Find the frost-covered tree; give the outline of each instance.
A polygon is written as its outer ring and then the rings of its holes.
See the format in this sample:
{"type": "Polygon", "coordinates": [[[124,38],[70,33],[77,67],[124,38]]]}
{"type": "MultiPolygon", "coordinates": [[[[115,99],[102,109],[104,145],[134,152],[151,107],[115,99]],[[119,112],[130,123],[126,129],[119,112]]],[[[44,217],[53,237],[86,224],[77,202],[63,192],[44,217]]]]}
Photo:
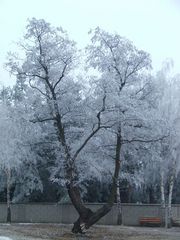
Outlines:
{"type": "Polygon", "coordinates": [[[2,185],[1,188],[7,189],[7,221],[11,221],[11,211],[10,204],[12,201],[14,202],[31,192],[35,189],[42,190],[41,182],[37,172],[36,166],[38,157],[33,149],[32,145],[37,143],[39,136],[40,128],[34,126],[34,124],[29,122],[29,112],[27,112],[27,106],[25,101],[21,102],[23,92],[13,90],[17,87],[17,83],[14,88],[8,88],[3,87],[0,92],[0,113],[1,111],[0,125],[1,133],[0,138],[1,144],[0,148],[1,154],[0,165],[2,185]]]}
{"type": "MultiPolygon", "coordinates": [[[[33,130],[21,116],[19,116],[19,112],[16,112],[13,106],[8,105],[5,102],[1,102],[0,107],[1,116],[0,119],[0,153],[1,151],[0,166],[1,172],[5,175],[6,179],[7,199],[7,221],[10,222],[11,220],[11,210],[10,205],[11,201],[10,192],[12,185],[17,181],[17,177],[18,173],[25,174],[22,170],[25,162],[29,161],[29,166],[35,162],[35,157],[32,153],[30,144],[30,140],[32,140],[32,137],[36,138],[35,134],[33,134],[33,130]]],[[[26,176],[30,172],[29,168],[26,172],[26,176]]],[[[24,191],[21,192],[24,194],[24,191]]],[[[29,189],[27,186],[27,190],[29,189]]]]}
{"type": "Polygon", "coordinates": [[[156,111],[156,116],[159,121],[157,122],[156,131],[161,132],[165,137],[160,141],[156,142],[149,147],[146,151],[146,161],[143,161],[143,169],[142,176],[143,174],[144,184],[145,188],[151,190],[155,189],[159,189],[159,193],[158,196],[155,196],[157,201],[161,203],[163,210],[167,205],[168,213],[168,224],[170,227],[172,213],[171,212],[172,194],[173,192],[174,182],[179,172],[179,108],[180,104],[179,91],[179,75],[173,76],[170,73],[170,62],[166,62],[162,70],[158,72],[154,78],[153,78],[151,87],[153,90],[149,96],[148,95],[148,100],[156,111]]]}
{"type": "Polygon", "coordinates": [[[111,35],[99,29],[95,30],[91,45],[87,47],[88,65],[98,70],[97,81],[89,82],[88,86],[90,94],[82,89],[82,84],[81,79],[86,76],[76,77],[75,66],[77,71],[79,62],[77,61],[79,57],[74,41],[69,40],[66,32],[61,28],[55,28],[43,20],[39,20],[32,18],[29,22],[24,40],[20,45],[24,51],[24,58],[19,58],[14,54],[10,55],[8,66],[11,72],[16,74],[18,78],[26,79],[34,92],[35,98],[34,104],[30,105],[31,109],[34,114],[30,116],[32,122],[39,124],[40,122],[54,143],[55,166],[52,170],[52,180],[65,185],[68,191],[69,196],[74,206],[79,214],[78,220],[74,223],[73,232],[77,233],[87,229],[110,211],[114,203],[119,175],[121,161],[120,156],[122,145],[126,143],[150,141],[145,136],[145,122],[149,117],[149,123],[153,123],[148,111],[148,103],[144,105],[143,100],[147,91],[144,87],[146,80],[146,71],[150,66],[150,59],[148,54],[135,48],[130,41],[117,35],[111,35]],[[108,176],[112,183],[112,189],[107,203],[95,212],[85,206],[82,200],[80,188],[83,181],[94,176],[105,173],[108,168],[110,173],[108,176]]]}
{"type": "MultiPolygon", "coordinates": [[[[30,86],[39,93],[39,101],[36,102],[34,106],[34,117],[33,122],[41,122],[43,123],[52,121],[52,126],[50,123],[50,130],[54,127],[57,145],[57,150],[56,154],[59,162],[61,177],[61,183],[65,184],[68,190],[72,202],[79,213],[83,217],[92,212],[83,205],[77,183],[80,179],[79,170],[76,163],[79,153],[83,150],[87,143],[101,127],[101,122],[100,115],[103,110],[102,106],[97,115],[97,123],[94,129],[89,132],[85,131],[83,135],[84,126],[86,128],[86,116],[80,118],[84,110],[81,100],[81,88],[79,88],[79,84],[72,79],[72,71],[76,56],[76,50],[74,41],[69,40],[67,34],[60,28],[54,28],[43,20],[31,19],[27,27],[27,33],[25,36],[25,42],[21,45],[26,51],[25,59],[23,63],[15,61],[11,57],[9,64],[11,71],[16,73],[20,77],[26,78],[29,82],[30,86]],[[81,139],[75,150],[75,141],[81,139]]],[[[78,229],[75,229],[76,232],[81,231],[80,223],[78,229]]]]}
{"type": "MultiPolygon", "coordinates": [[[[157,142],[164,138],[164,131],[158,126],[161,120],[158,115],[156,118],[157,108],[153,107],[148,95],[152,95],[152,82],[147,70],[150,68],[151,61],[148,54],[144,51],[140,51],[128,40],[116,34],[112,35],[98,28],[94,32],[92,39],[92,45],[88,47],[90,54],[88,60],[90,65],[98,70],[101,76],[96,84],[96,94],[100,96],[105,94],[106,98],[106,107],[103,115],[104,121],[111,125],[111,128],[103,134],[98,146],[98,143],[93,144],[101,148],[101,152],[107,156],[111,156],[114,161],[119,162],[116,169],[117,170],[124,161],[124,157],[128,152],[129,158],[133,158],[134,163],[140,166],[142,162],[146,162],[147,152],[142,148],[147,149],[145,145],[157,142]]],[[[133,175],[134,184],[141,184],[143,179],[143,174],[137,174],[135,179],[135,171],[133,175]]],[[[112,192],[117,188],[117,178],[113,177],[116,181],[112,188],[112,192]]],[[[120,176],[126,178],[130,181],[130,172],[126,174],[120,176]]],[[[107,165],[108,171],[113,165],[109,160],[107,165]]],[[[112,198],[110,198],[109,205],[113,204],[112,198]]],[[[111,197],[115,195],[112,193],[111,197]]]]}
{"type": "Polygon", "coordinates": [[[167,129],[169,133],[168,137],[162,141],[158,148],[159,154],[159,161],[157,161],[157,166],[159,162],[160,167],[161,191],[161,203],[164,208],[166,203],[168,206],[168,225],[171,226],[172,211],[171,207],[172,201],[172,196],[174,184],[176,178],[179,172],[180,166],[180,154],[179,150],[180,144],[179,140],[180,136],[180,114],[179,116],[180,110],[180,99],[179,95],[180,87],[179,81],[180,77],[179,75],[173,76],[171,75],[169,67],[170,63],[166,62],[163,69],[157,74],[156,79],[156,85],[160,85],[161,93],[158,103],[159,113],[164,121],[167,129]],[[168,189],[164,189],[166,185],[168,189]]]}

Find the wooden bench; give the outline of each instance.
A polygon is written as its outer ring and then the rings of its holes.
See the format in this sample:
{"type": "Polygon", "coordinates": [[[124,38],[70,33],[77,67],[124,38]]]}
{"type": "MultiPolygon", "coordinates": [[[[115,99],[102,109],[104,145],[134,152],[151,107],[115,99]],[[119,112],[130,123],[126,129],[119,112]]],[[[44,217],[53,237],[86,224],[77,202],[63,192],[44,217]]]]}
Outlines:
{"type": "Polygon", "coordinates": [[[161,226],[162,223],[160,218],[158,217],[141,217],[140,220],[140,225],[143,226],[161,226]]]}
{"type": "Polygon", "coordinates": [[[172,225],[175,226],[180,227],[180,218],[175,218],[177,219],[173,218],[172,221],[172,225]]]}

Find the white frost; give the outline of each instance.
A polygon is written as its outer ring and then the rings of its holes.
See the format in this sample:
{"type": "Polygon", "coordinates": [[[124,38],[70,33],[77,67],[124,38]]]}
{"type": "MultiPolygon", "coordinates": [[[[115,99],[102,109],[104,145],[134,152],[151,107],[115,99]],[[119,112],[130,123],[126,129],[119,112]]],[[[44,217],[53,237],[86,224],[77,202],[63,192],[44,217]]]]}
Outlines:
{"type": "Polygon", "coordinates": [[[1,236],[0,235],[0,240],[12,240],[12,238],[1,236]]]}

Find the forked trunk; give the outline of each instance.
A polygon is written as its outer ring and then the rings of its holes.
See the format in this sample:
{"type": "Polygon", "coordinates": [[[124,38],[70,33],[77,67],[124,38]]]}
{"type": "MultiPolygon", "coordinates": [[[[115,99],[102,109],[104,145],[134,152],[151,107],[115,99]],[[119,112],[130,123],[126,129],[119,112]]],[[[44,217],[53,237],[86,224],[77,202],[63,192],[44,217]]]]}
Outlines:
{"type": "MultiPolygon", "coordinates": [[[[44,67],[46,77],[44,78],[49,89],[51,96],[53,100],[52,110],[50,105],[50,111],[53,116],[54,122],[54,126],[57,131],[58,140],[63,148],[65,156],[65,164],[64,166],[67,183],[66,185],[68,192],[70,198],[74,206],[79,214],[79,218],[74,224],[72,231],[75,233],[82,233],[83,230],[88,228],[109,212],[114,202],[114,198],[116,193],[116,186],[119,173],[120,165],[120,159],[121,140],[121,136],[120,131],[117,135],[116,158],[115,165],[115,169],[113,179],[112,188],[110,196],[108,203],[103,206],[102,208],[95,212],[85,207],[83,203],[81,198],[79,189],[76,183],[77,178],[78,180],[78,175],[76,170],[75,161],[78,155],[88,142],[101,128],[101,114],[105,109],[105,104],[106,94],[103,98],[103,102],[102,109],[98,112],[97,117],[98,121],[97,128],[93,130],[78,149],[74,155],[75,156],[71,156],[70,148],[67,143],[66,140],[63,123],[62,122],[62,117],[60,113],[55,90],[54,86],[49,82],[48,70],[44,67]]],[[[48,91],[47,94],[48,96],[48,91]]]]}
{"type": "Polygon", "coordinates": [[[104,216],[111,210],[114,203],[117,189],[117,183],[119,175],[120,167],[120,160],[121,140],[121,136],[120,132],[117,136],[116,148],[115,167],[114,173],[112,181],[112,187],[110,195],[107,203],[105,204],[99,209],[95,212],[94,212],[90,209],[84,206],[84,205],[81,199],[79,190],[77,186],[73,186],[73,184],[70,184],[67,186],[69,195],[74,206],[78,212],[79,213],[79,217],[77,221],[74,224],[72,231],[74,233],[82,233],[91,226],[104,216]]]}

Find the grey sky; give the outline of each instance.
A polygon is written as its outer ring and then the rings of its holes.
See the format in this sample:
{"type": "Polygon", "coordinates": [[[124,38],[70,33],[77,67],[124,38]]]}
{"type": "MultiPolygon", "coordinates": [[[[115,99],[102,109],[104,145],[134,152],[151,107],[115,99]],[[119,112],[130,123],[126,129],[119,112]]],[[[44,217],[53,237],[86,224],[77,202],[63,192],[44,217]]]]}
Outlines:
{"type": "Polygon", "coordinates": [[[180,72],[180,53],[179,49],[180,39],[180,32],[179,28],[180,18],[180,0],[0,0],[0,27],[1,31],[0,46],[0,81],[7,85],[13,82],[9,75],[3,68],[3,64],[6,60],[6,55],[9,50],[15,50],[15,46],[13,42],[17,41],[23,36],[23,32],[25,32],[26,20],[31,17],[42,18],[56,26],[61,26],[68,31],[70,37],[77,41],[80,47],[85,46],[89,39],[88,32],[91,28],[98,26],[111,32],[116,32],[132,40],[137,47],[147,51],[151,54],[153,62],[153,66],[156,70],[160,68],[162,61],[168,58],[172,58],[175,64],[174,68],[176,72],[180,72]]]}

